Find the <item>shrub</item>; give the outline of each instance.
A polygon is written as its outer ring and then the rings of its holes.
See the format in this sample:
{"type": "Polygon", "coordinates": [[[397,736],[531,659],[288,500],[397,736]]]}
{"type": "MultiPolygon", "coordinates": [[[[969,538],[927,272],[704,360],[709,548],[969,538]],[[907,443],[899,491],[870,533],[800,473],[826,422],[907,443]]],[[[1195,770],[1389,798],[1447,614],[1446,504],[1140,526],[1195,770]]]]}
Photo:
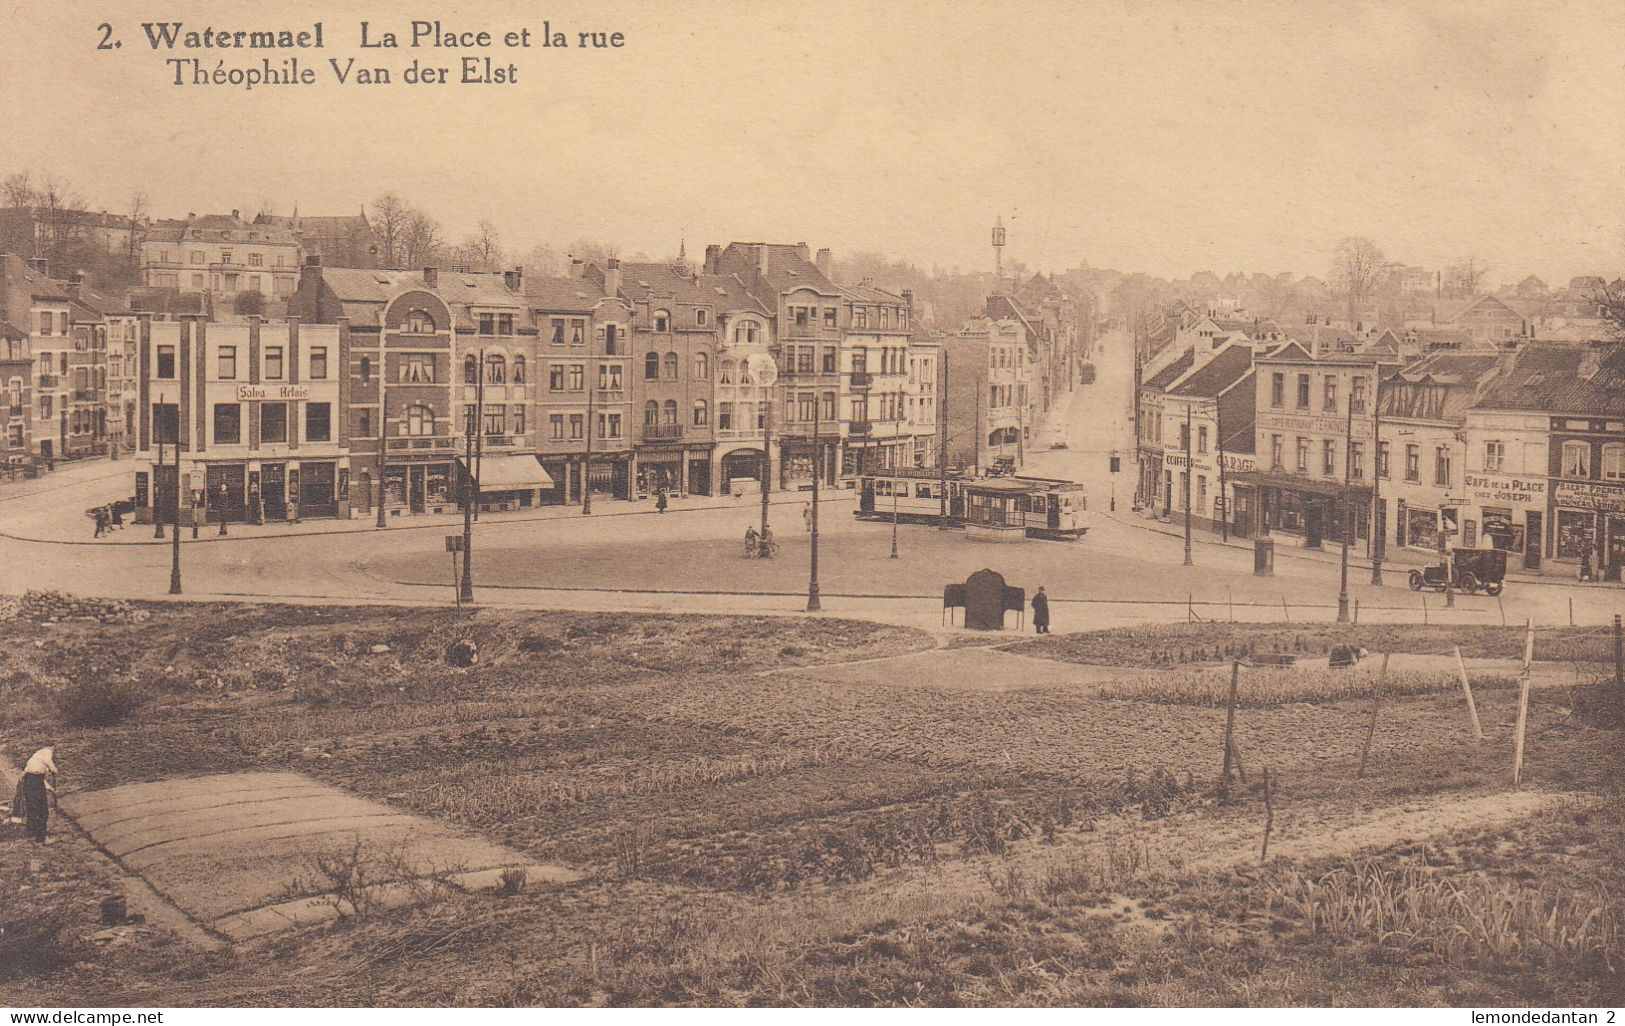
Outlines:
{"type": "Polygon", "coordinates": [[[69,725],[77,727],[105,727],[119,723],[136,711],[146,701],[146,695],[132,682],[101,677],[93,677],[74,681],[63,688],[56,694],[56,704],[59,713],[69,725]]]}
{"type": "Polygon", "coordinates": [[[77,962],[79,946],[70,935],[70,918],[66,910],[51,908],[28,913],[9,915],[0,920],[0,980],[37,976],[77,962]]]}

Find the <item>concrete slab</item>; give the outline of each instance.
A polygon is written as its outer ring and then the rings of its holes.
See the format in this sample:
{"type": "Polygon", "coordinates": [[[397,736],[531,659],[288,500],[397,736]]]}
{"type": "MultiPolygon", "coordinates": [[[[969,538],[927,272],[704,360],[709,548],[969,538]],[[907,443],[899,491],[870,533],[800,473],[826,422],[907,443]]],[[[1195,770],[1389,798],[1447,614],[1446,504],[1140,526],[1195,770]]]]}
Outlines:
{"type": "Polygon", "coordinates": [[[369,868],[379,876],[378,903],[385,905],[409,902],[417,891],[411,880],[426,874],[446,875],[465,890],[497,886],[504,868],[524,868],[530,882],[564,883],[580,877],[567,867],[532,864],[518,851],[461,833],[443,823],[364,799],[294,773],[237,773],[129,785],[62,797],[61,806],[100,847],[201,925],[231,940],[247,940],[338,914],[332,904],[321,899],[310,858],[323,852],[350,851],[359,840],[376,863],[369,868]]]}

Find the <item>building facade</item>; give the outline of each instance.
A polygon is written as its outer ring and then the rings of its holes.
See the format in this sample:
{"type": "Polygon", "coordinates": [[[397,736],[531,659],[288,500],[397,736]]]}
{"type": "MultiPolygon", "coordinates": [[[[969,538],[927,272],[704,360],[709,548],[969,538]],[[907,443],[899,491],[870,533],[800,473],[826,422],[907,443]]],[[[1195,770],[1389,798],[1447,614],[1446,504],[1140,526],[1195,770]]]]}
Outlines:
{"type": "Polygon", "coordinates": [[[190,293],[206,292],[228,297],[251,292],[267,298],[285,299],[298,288],[302,252],[297,237],[289,228],[276,224],[255,224],[243,220],[237,210],[228,215],[189,216],[184,220],[158,220],[149,227],[141,242],[141,280],[146,286],[171,288],[190,293]]]}

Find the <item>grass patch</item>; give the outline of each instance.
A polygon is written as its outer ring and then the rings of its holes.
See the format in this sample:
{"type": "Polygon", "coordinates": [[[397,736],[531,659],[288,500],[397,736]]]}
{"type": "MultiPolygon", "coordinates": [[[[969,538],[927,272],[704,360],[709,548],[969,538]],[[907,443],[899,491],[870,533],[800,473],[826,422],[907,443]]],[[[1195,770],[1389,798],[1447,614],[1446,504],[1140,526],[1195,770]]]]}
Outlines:
{"type": "MultiPolygon", "coordinates": [[[[1297,703],[1319,703],[1370,698],[1377,686],[1378,674],[1372,669],[1310,670],[1243,667],[1238,678],[1238,706],[1245,708],[1261,708],[1297,703]]],[[[1159,704],[1222,707],[1228,705],[1229,672],[1186,669],[1131,679],[1101,688],[1102,698],[1150,702],[1159,704]]],[[[1459,691],[1459,679],[1451,674],[1408,671],[1389,673],[1381,685],[1383,699],[1459,691]]],[[[1516,688],[1518,681],[1509,675],[1480,675],[1472,682],[1475,692],[1516,688]]]]}

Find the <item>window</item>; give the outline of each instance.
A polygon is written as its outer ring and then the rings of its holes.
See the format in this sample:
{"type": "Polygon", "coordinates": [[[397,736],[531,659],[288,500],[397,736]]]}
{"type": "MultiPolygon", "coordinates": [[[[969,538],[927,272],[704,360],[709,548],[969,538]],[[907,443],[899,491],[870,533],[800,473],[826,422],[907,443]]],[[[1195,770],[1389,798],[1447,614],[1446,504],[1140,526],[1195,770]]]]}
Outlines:
{"type": "Polygon", "coordinates": [[[1377,452],[1376,474],[1383,479],[1388,479],[1390,475],[1390,455],[1391,447],[1389,442],[1379,442],[1377,452]]]}
{"type": "Polygon", "coordinates": [[[1505,447],[1503,442],[1499,440],[1489,440],[1485,442],[1484,457],[1484,470],[1489,471],[1497,471],[1503,468],[1505,454],[1505,447]]]}
{"type": "Polygon", "coordinates": [[[580,346],[585,344],[585,327],[586,323],[584,319],[571,319],[571,345],[580,346]]]}
{"type": "Polygon", "coordinates": [[[260,402],[260,440],[262,444],[273,443],[286,443],[288,423],[287,418],[287,404],[280,402],[260,402]]]}
{"type": "Polygon", "coordinates": [[[370,438],[372,435],[372,411],[368,409],[359,410],[358,431],[359,435],[364,438],[370,438]]]}
{"type": "Polygon", "coordinates": [[[825,307],[823,313],[823,321],[826,328],[833,329],[837,327],[838,310],[833,307],[825,307]]]}
{"type": "Polygon", "coordinates": [[[1327,374],[1323,381],[1323,411],[1328,412],[1336,412],[1338,403],[1338,381],[1336,377],[1327,374]]]}
{"type": "Polygon", "coordinates": [[[644,376],[646,380],[657,380],[659,377],[660,365],[660,358],[658,353],[654,351],[650,351],[645,353],[644,362],[644,376]]]}
{"type": "Polygon", "coordinates": [[[668,352],[663,356],[662,367],[662,377],[668,380],[676,380],[678,376],[678,370],[679,364],[676,352],[668,352]]]}
{"type": "Polygon", "coordinates": [[[1336,441],[1329,439],[1324,439],[1322,443],[1322,457],[1323,475],[1328,476],[1334,476],[1336,472],[1336,441]]]}
{"type": "Polygon", "coordinates": [[[171,345],[158,345],[157,350],[157,366],[156,377],[164,379],[174,379],[176,375],[176,348],[171,345]]]}
{"type": "Polygon", "coordinates": [[[435,416],[431,408],[423,404],[413,404],[406,409],[407,434],[413,436],[429,436],[435,434],[435,416]]]}
{"type": "Polygon", "coordinates": [[[708,310],[704,307],[695,309],[695,323],[699,326],[705,326],[708,322],[708,310]]]}
{"type": "Polygon", "coordinates": [[[811,347],[800,347],[795,350],[796,356],[796,364],[795,369],[797,373],[812,374],[817,351],[811,347]]]}
{"type": "Polygon", "coordinates": [[[648,400],[644,406],[644,417],[643,422],[645,426],[656,426],[659,422],[659,404],[653,400],[648,400]]]}
{"type": "Polygon", "coordinates": [[[561,364],[551,364],[549,368],[549,390],[553,392],[562,392],[565,388],[565,367],[561,364]]]}
{"type": "Polygon", "coordinates": [[[495,314],[488,312],[483,312],[478,314],[478,333],[483,336],[491,336],[495,334],[495,314]]]}
{"type": "Polygon", "coordinates": [[[213,440],[215,444],[239,444],[241,440],[241,405],[234,403],[218,403],[214,405],[213,440]]]}
{"type": "Polygon", "coordinates": [[[514,334],[514,315],[510,313],[499,314],[497,320],[498,322],[497,326],[498,334],[505,336],[510,336],[514,334]]]}
{"type": "Polygon", "coordinates": [[[260,267],[263,263],[263,256],[259,253],[250,253],[248,256],[248,265],[254,267],[260,267]]]}
{"type": "Polygon", "coordinates": [[[1601,470],[1603,478],[1609,480],[1618,480],[1625,479],[1625,444],[1611,443],[1603,446],[1601,456],[1601,470]]]}
{"type": "Polygon", "coordinates": [[[676,401],[667,399],[663,405],[664,424],[675,425],[678,423],[678,409],[676,401]]]}
{"type": "Polygon", "coordinates": [[[331,404],[324,402],[307,402],[305,406],[305,440],[312,442],[322,442],[331,441],[331,404]]]}
{"type": "Polygon", "coordinates": [[[526,361],[524,355],[516,355],[513,362],[512,375],[512,382],[515,384],[525,384],[526,361]]]}
{"type": "Polygon", "coordinates": [[[584,364],[569,364],[568,369],[569,380],[568,385],[569,391],[577,392],[584,391],[585,387],[584,380],[585,375],[584,364]]]}
{"type": "Polygon", "coordinates": [[[822,419],[833,422],[836,418],[836,395],[832,392],[824,392],[822,398],[822,409],[821,413],[822,419]]]}
{"type": "Polygon", "coordinates": [[[506,359],[500,355],[492,354],[486,357],[485,366],[487,383],[500,384],[506,383],[506,359]]]}
{"type": "Polygon", "coordinates": [[[201,265],[205,263],[205,255],[203,251],[189,251],[190,263],[194,265],[201,265]]]}
{"type": "Polygon", "coordinates": [[[402,367],[401,376],[401,381],[408,383],[433,383],[435,379],[434,374],[434,357],[429,354],[408,354],[402,367]]]}
{"type": "Polygon", "coordinates": [[[733,381],[735,366],[735,362],[730,359],[722,359],[719,364],[719,384],[731,384],[733,381]]]}
{"type": "Polygon", "coordinates": [[[370,357],[362,356],[359,362],[359,370],[361,382],[364,384],[370,383],[372,368],[370,357]]]}
{"type": "Polygon", "coordinates": [[[1190,426],[1184,422],[1179,425],[1179,448],[1182,450],[1189,450],[1191,443],[1190,426]]]}
{"type": "Polygon", "coordinates": [[[549,428],[550,438],[554,440],[562,440],[564,437],[564,416],[561,414],[549,414],[549,428]]]}
{"type": "Polygon", "coordinates": [[[709,355],[704,352],[698,352],[694,354],[693,367],[693,379],[698,380],[708,380],[710,376],[709,369],[709,355]]]}
{"type": "Polygon", "coordinates": [[[1198,427],[1198,438],[1197,451],[1200,453],[1208,453],[1208,437],[1209,433],[1207,425],[1202,425],[1198,427]]]}
{"type": "Polygon", "coordinates": [[[607,414],[607,424],[605,415],[600,414],[600,429],[606,439],[619,439],[622,435],[622,415],[617,413],[607,414]]]}
{"type": "Polygon", "coordinates": [[[223,346],[218,350],[217,359],[217,376],[223,380],[231,380],[236,378],[236,346],[223,346]]]}
{"type": "Polygon", "coordinates": [[[733,404],[729,402],[720,402],[718,408],[717,426],[719,430],[725,431],[732,430],[733,422],[733,404]]]}
{"type": "Polygon", "coordinates": [[[474,404],[465,404],[462,422],[462,431],[465,436],[474,434],[477,426],[478,406],[474,404]]]}
{"type": "Polygon", "coordinates": [[[854,328],[862,329],[867,327],[867,308],[859,306],[853,308],[852,312],[851,323],[854,328]]]}
{"type": "Polygon", "coordinates": [[[328,376],[328,364],[327,349],[323,347],[312,347],[309,358],[309,379],[314,380],[325,380],[328,376]]]}
{"type": "Polygon", "coordinates": [[[1310,374],[1298,374],[1297,383],[1297,408],[1306,409],[1310,406],[1310,374]]]}
{"type": "Polygon", "coordinates": [[[412,309],[401,327],[403,332],[409,334],[432,334],[436,329],[434,320],[423,309],[412,309]]]}
{"type": "Polygon", "coordinates": [[[792,319],[795,325],[803,328],[807,326],[809,319],[809,308],[800,306],[790,308],[792,319]]]}
{"type": "Polygon", "coordinates": [[[227,248],[220,250],[219,263],[228,265],[233,262],[233,252],[227,248]]]}
{"type": "Polygon", "coordinates": [[[1411,482],[1420,482],[1420,447],[1415,444],[1407,444],[1405,456],[1405,480],[1411,482]]]}
{"type": "Polygon", "coordinates": [[[618,364],[612,365],[600,365],[598,369],[598,388],[602,390],[617,391],[622,390],[623,382],[622,367],[618,364]]]}
{"type": "Polygon", "coordinates": [[[1365,448],[1363,443],[1353,442],[1349,448],[1349,476],[1355,480],[1364,480],[1364,452],[1365,448]]]}
{"type": "Polygon", "coordinates": [[[825,347],[823,351],[822,368],[822,372],[826,374],[837,373],[837,367],[838,351],[836,347],[825,347]]]}
{"type": "Polygon", "coordinates": [[[660,333],[665,333],[670,331],[670,315],[668,311],[664,310],[658,310],[654,313],[653,322],[653,331],[660,333]]]}
{"type": "Polygon", "coordinates": [[[1451,453],[1447,446],[1441,445],[1436,447],[1435,456],[1435,464],[1434,485],[1442,487],[1449,487],[1451,483],[1451,453]]]}
{"type": "Polygon", "coordinates": [[[565,331],[566,323],[563,319],[557,318],[551,319],[551,334],[550,341],[552,345],[563,345],[565,342],[565,331]]]}
{"type": "Polygon", "coordinates": [[[1366,397],[1367,379],[1363,376],[1355,376],[1352,380],[1350,403],[1352,412],[1363,414],[1366,410],[1366,397]]]}
{"type": "Polygon", "coordinates": [[[284,371],[283,366],[283,348],[279,346],[267,346],[265,350],[263,375],[266,380],[279,380],[283,378],[284,371]]]}
{"type": "Polygon", "coordinates": [[[694,401],[692,417],[694,426],[706,426],[709,422],[709,408],[706,400],[700,399],[694,401]]]}
{"type": "Polygon", "coordinates": [[[511,427],[514,434],[523,434],[526,429],[526,419],[525,406],[516,404],[512,407],[511,414],[511,427]]]}
{"type": "Polygon", "coordinates": [[[478,366],[477,357],[472,354],[467,354],[463,362],[463,382],[466,384],[476,384],[478,380],[478,366]]]}
{"type": "Polygon", "coordinates": [[[583,414],[570,414],[570,439],[581,439],[584,435],[584,429],[585,419],[583,414]]]}
{"type": "Polygon", "coordinates": [[[1576,478],[1587,478],[1591,477],[1590,466],[1590,444],[1582,441],[1568,441],[1563,443],[1561,468],[1563,477],[1576,478]]]}
{"type": "Polygon", "coordinates": [[[487,407],[484,412],[485,421],[484,426],[485,435],[504,435],[506,431],[506,406],[487,407]]]}
{"type": "MultiPolygon", "coordinates": [[[[179,434],[179,408],[177,404],[169,403],[155,403],[152,408],[154,438],[161,444],[175,444],[179,434]]],[[[49,404],[43,400],[49,400],[48,396],[42,397],[42,412],[49,416],[49,404]]]]}
{"type": "Polygon", "coordinates": [[[1272,434],[1271,439],[1271,469],[1278,469],[1284,466],[1284,455],[1283,436],[1279,434],[1272,434]]]}
{"type": "Polygon", "coordinates": [[[1308,474],[1309,450],[1309,439],[1299,436],[1296,440],[1296,469],[1299,474],[1308,474]]]}

